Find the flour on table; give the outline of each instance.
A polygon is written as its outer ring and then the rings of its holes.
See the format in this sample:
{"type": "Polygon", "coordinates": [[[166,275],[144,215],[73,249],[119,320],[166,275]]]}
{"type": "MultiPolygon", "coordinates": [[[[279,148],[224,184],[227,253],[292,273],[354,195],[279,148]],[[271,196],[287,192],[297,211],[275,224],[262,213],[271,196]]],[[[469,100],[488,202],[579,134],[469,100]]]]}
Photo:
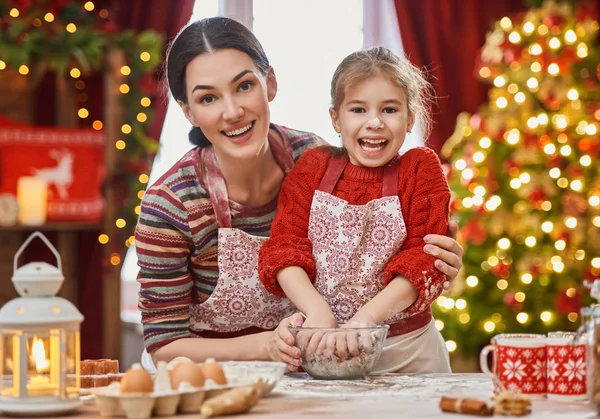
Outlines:
{"type": "Polygon", "coordinates": [[[450,396],[490,398],[493,392],[493,387],[490,379],[480,374],[434,374],[412,375],[383,374],[373,375],[361,380],[320,380],[314,379],[305,373],[297,373],[285,376],[279,383],[274,391],[287,397],[317,397],[341,399],[354,399],[362,397],[372,398],[393,396],[399,400],[406,398],[412,401],[438,399],[443,395],[450,396]],[[436,380],[437,376],[445,378],[442,380],[436,380]],[[472,392],[475,387],[477,392],[472,392]]]}

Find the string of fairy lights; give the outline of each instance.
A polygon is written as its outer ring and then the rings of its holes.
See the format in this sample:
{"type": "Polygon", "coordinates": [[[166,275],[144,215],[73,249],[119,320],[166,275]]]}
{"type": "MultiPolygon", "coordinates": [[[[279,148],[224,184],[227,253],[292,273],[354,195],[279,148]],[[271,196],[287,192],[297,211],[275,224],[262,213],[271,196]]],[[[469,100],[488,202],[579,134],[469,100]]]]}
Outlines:
{"type": "MultiPolygon", "coordinates": [[[[118,151],[123,152],[131,141],[131,135],[135,130],[144,130],[143,126],[149,119],[149,109],[152,104],[151,98],[141,94],[140,99],[131,105],[138,108],[134,113],[134,120],[125,120],[120,130],[124,137],[117,140],[114,145],[118,151]]],[[[72,64],[68,71],[77,93],[76,98],[78,104],[77,115],[81,120],[88,121],[90,117],[90,112],[86,105],[89,96],[85,93],[86,83],[81,79],[86,71],[72,64]]],[[[149,51],[141,50],[138,56],[128,56],[128,65],[123,65],[120,69],[120,74],[125,77],[124,82],[118,86],[120,94],[124,97],[133,93],[132,87],[126,78],[132,76],[132,60],[136,60],[147,65],[153,57],[149,51]]],[[[37,29],[46,24],[53,24],[55,28],[61,26],[66,32],[73,35],[80,29],[74,22],[57,22],[57,16],[51,12],[45,12],[42,16],[33,18],[30,25],[37,29]]],[[[148,174],[142,172],[137,179],[139,186],[136,196],[138,200],[133,212],[137,217],[142,209],[139,204],[144,195],[144,190],[149,180],[148,174]]],[[[134,224],[132,216],[129,223],[124,216],[120,216],[113,222],[118,229],[124,229],[129,225],[134,224]]],[[[110,264],[117,266],[121,264],[121,254],[118,250],[110,254],[110,264]]],[[[98,235],[98,242],[106,246],[113,238],[104,232],[98,235]]],[[[89,122],[93,129],[99,131],[104,128],[104,123],[99,118],[89,122]]],[[[87,1],[81,6],[86,12],[93,13],[97,6],[91,1],[87,1]]],[[[20,75],[27,76],[30,72],[30,67],[26,64],[21,64],[16,69],[20,75]]],[[[9,12],[9,16],[15,19],[24,17],[17,7],[12,7],[9,12]]],[[[106,21],[109,17],[109,10],[102,9],[97,12],[97,16],[106,21]]],[[[134,244],[134,236],[130,235],[124,242],[125,246],[129,247],[134,244]]],[[[0,70],[4,70],[9,66],[0,58],[0,70]]]]}
{"type": "MultiPolygon", "coordinates": [[[[512,165],[503,176],[509,179],[508,186],[518,198],[525,187],[531,190],[533,184],[543,182],[548,189],[556,188],[558,196],[564,191],[585,195],[585,209],[580,202],[576,208],[581,214],[589,210],[589,223],[600,229],[600,186],[587,181],[585,174],[596,157],[590,153],[597,142],[600,109],[586,113],[585,87],[573,83],[569,87],[561,84],[571,72],[571,63],[588,57],[599,26],[595,19],[580,20],[566,15],[549,26],[543,12],[539,9],[527,14],[522,22],[516,23],[508,17],[501,18],[496,27],[496,32],[488,36],[484,53],[499,58],[490,65],[482,59],[477,72],[479,78],[493,85],[487,110],[501,116],[505,129],[497,129],[499,139],[467,122],[457,128],[464,154],[452,162],[452,175],[468,192],[460,197],[455,196],[453,206],[460,211],[470,211],[475,218],[481,215],[490,216],[504,206],[503,196],[486,187],[489,177],[487,159],[494,156],[493,147],[499,140],[515,150],[527,148],[525,143],[533,138],[541,153],[551,162],[546,169],[529,171],[528,164],[512,165]],[[507,48],[515,47],[515,57],[510,64],[503,62],[507,48]],[[519,107],[525,116],[522,121],[506,111],[519,107]],[[560,167],[557,159],[570,160],[569,170],[560,167]],[[566,60],[561,58],[566,48],[577,56],[566,60]],[[467,138],[473,147],[464,152],[467,138]],[[563,96],[553,97],[553,87],[563,96]]],[[[584,220],[572,214],[561,213],[558,220],[555,216],[558,208],[549,195],[536,200],[518,199],[512,209],[516,215],[533,211],[536,215],[526,229],[527,233],[512,237],[505,235],[497,239],[494,253],[481,261],[480,268],[483,272],[495,271],[497,289],[504,291],[509,288],[509,272],[513,268],[510,279],[518,281],[525,287],[510,296],[520,305],[528,299],[527,288],[535,279],[543,288],[549,285],[550,275],[539,275],[521,266],[514,266],[510,251],[516,245],[535,250],[550,239],[554,252],[546,261],[539,255],[535,268],[559,275],[574,261],[586,263],[592,276],[600,277],[600,257],[581,248],[572,248],[569,239],[576,229],[582,230],[584,220]]],[[[474,320],[466,299],[441,296],[435,301],[439,311],[466,326],[474,320]]],[[[527,325],[536,317],[549,327],[556,319],[557,313],[549,306],[536,313],[516,309],[514,316],[519,325],[527,325]]],[[[489,335],[505,331],[503,315],[497,312],[471,326],[489,335]]],[[[481,278],[467,271],[464,283],[465,290],[482,286],[481,278]]],[[[458,349],[458,341],[449,338],[445,344],[451,353],[458,349]]],[[[579,290],[571,286],[564,291],[567,298],[575,298],[579,290]]],[[[570,323],[579,321],[579,313],[572,311],[565,315],[570,323]]],[[[448,326],[439,318],[435,324],[439,331],[448,326]]],[[[525,156],[534,162],[535,157],[525,156]]]]}

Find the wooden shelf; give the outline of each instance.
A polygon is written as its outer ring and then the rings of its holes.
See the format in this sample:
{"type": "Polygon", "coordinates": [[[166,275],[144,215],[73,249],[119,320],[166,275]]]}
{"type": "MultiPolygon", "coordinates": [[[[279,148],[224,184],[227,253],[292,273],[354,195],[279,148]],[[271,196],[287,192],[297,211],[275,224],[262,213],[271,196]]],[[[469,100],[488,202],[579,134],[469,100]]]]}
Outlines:
{"type": "Polygon", "coordinates": [[[36,226],[23,225],[7,226],[0,226],[0,233],[14,231],[22,231],[26,232],[31,231],[76,231],[95,230],[99,230],[103,228],[102,224],[98,223],[72,222],[54,222],[36,226]]]}

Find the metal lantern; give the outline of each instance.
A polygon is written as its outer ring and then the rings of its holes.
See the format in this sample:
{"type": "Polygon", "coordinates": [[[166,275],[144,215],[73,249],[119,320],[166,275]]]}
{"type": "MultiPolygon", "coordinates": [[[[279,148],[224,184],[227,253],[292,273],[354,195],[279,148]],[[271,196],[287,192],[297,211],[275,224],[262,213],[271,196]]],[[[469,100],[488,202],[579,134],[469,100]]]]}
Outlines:
{"type": "Polygon", "coordinates": [[[64,280],[62,272],[60,255],[44,235],[35,231],[23,244],[16,254],[14,260],[14,273],[12,281],[20,297],[7,302],[0,310],[0,412],[21,415],[44,415],[64,413],[75,409],[81,405],[79,396],[80,326],[83,316],[72,303],[56,295],[64,280]],[[34,262],[17,269],[19,255],[36,236],[40,238],[50,249],[56,258],[58,267],[42,262],[34,262]]]}

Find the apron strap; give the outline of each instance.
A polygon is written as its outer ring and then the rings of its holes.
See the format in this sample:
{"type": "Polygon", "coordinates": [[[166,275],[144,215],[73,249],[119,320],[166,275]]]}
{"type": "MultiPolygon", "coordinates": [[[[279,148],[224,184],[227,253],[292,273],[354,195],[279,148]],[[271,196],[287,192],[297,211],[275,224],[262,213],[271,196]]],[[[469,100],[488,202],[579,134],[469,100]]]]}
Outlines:
{"type": "MultiPolygon", "coordinates": [[[[201,159],[204,163],[206,170],[206,182],[211,202],[216,219],[218,228],[232,228],[232,219],[226,183],[222,173],[212,144],[201,149],[201,159]]],[[[274,158],[286,176],[292,169],[294,162],[291,148],[287,148],[269,133],[268,139],[274,158]]],[[[288,143],[286,137],[280,133],[284,143],[288,143]]]]}
{"type": "Polygon", "coordinates": [[[269,145],[271,148],[273,156],[284,173],[287,176],[291,170],[294,165],[293,150],[290,143],[287,138],[288,137],[278,130],[276,126],[272,125],[271,124],[271,128],[278,132],[283,140],[283,144],[279,141],[270,133],[269,133],[268,137],[269,145]]]}
{"type": "Polygon", "coordinates": [[[206,182],[211,203],[216,219],[218,228],[232,228],[231,213],[226,184],[218,163],[213,147],[210,145],[201,149],[202,157],[206,170],[206,182]]]}
{"type": "Polygon", "coordinates": [[[347,164],[349,160],[348,156],[345,152],[343,156],[336,156],[331,158],[327,168],[323,177],[319,185],[318,190],[322,191],[331,195],[333,191],[347,164]]]}
{"type": "MultiPolygon", "coordinates": [[[[318,190],[331,194],[333,191],[345,168],[349,160],[347,153],[341,156],[332,157],[329,163],[325,173],[320,183],[318,190]]],[[[399,158],[396,157],[384,167],[382,190],[382,196],[398,196],[398,178],[399,158]]]]}
{"type": "Polygon", "coordinates": [[[391,162],[387,164],[384,168],[382,192],[383,197],[392,196],[398,196],[398,172],[400,160],[399,157],[394,157],[391,162]]]}

